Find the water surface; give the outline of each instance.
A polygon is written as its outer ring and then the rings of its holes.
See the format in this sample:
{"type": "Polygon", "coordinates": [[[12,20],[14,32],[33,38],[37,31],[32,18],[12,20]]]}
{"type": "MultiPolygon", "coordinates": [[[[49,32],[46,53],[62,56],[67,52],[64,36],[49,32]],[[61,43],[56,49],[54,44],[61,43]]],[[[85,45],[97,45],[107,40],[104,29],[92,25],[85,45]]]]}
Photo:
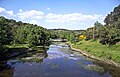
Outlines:
{"type": "MultiPolygon", "coordinates": [[[[5,63],[10,67],[6,69],[5,69],[0,72],[0,77],[32,77],[120,77],[117,73],[114,73],[114,69],[112,72],[108,70],[104,67],[103,67],[89,59],[81,55],[80,54],[80,53],[72,51],[67,44],[52,44],[51,46],[50,44],[48,51],[47,49],[46,58],[42,59],[44,55],[42,57],[40,53],[39,55],[39,52],[32,54],[31,54],[32,56],[19,57],[14,59],[9,60],[5,63]]],[[[30,56],[30,53],[29,54],[30,56]]]]}

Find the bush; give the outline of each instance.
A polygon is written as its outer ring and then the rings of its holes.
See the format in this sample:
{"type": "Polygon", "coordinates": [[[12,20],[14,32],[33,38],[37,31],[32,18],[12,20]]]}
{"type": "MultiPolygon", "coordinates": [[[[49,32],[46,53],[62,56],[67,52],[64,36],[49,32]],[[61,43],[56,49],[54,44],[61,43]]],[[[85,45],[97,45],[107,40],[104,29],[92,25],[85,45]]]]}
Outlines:
{"type": "Polygon", "coordinates": [[[107,45],[114,45],[119,42],[120,42],[120,39],[119,38],[113,39],[107,38],[103,38],[105,39],[101,39],[100,42],[101,44],[105,45],[109,44],[107,45]]]}
{"type": "Polygon", "coordinates": [[[104,45],[108,44],[109,43],[108,39],[109,40],[108,38],[103,38],[105,39],[102,39],[98,42],[104,45]]]}

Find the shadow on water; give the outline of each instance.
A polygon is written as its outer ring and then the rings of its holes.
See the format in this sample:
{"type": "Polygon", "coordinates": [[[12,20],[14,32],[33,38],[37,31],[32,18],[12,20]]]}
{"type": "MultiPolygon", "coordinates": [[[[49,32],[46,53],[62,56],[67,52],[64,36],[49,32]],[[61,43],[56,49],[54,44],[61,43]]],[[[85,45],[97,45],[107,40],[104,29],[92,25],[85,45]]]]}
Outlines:
{"type": "Polygon", "coordinates": [[[6,48],[5,50],[1,50],[0,53],[1,51],[0,56],[0,71],[2,71],[4,69],[8,68],[7,64],[7,60],[14,58],[15,58],[20,55],[27,53],[28,49],[26,48],[8,48],[10,49],[6,48]]]}
{"type": "Polygon", "coordinates": [[[13,76],[15,69],[15,65],[20,63],[31,62],[41,63],[43,60],[43,58],[46,58],[48,56],[46,51],[49,50],[47,48],[39,47],[36,48],[38,49],[34,48],[33,50],[29,50],[28,48],[10,48],[5,51],[2,51],[5,53],[1,53],[0,58],[0,77],[13,77],[13,76]]]}

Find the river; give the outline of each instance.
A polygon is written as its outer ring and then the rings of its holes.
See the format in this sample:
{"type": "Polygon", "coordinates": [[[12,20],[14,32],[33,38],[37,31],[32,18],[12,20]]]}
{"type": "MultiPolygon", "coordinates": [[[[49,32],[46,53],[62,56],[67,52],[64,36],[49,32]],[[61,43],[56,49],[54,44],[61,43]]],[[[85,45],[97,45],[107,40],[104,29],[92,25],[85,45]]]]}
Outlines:
{"type": "MultiPolygon", "coordinates": [[[[46,54],[42,55],[38,52],[32,53],[28,53],[27,56],[25,55],[20,56],[10,59],[5,62],[5,65],[8,67],[0,71],[0,77],[120,77],[119,69],[118,69],[114,67],[111,69],[108,69],[110,68],[106,66],[106,67],[99,63],[85,57],[81,54],[77,52],[71,50],[67,44],[63,43],[59,43],[55,44],[51,44],[48,49],[46,54]]],[[[110,67],[111,68],[111,65],[110,67]]]]}

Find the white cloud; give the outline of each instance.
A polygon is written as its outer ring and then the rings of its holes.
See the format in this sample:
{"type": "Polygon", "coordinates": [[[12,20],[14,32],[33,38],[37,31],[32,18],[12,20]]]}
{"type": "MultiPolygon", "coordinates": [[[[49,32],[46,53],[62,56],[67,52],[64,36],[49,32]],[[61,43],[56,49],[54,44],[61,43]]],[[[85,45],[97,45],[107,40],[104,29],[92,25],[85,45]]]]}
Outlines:
{"type": "Polygon", "coordinates": [[[52,9],[47,7],[47,10],[51,11],[50,10],[52,9]]]}
{"type": "Polygon", "coordinates": [[[23,19],[42,19],[44,15],[45,14],[41,11],[34,10],[24,11],[21,9],[20,8],[19,13],[17,13],[18,18],[23,19]]]}
{"type": "Polygon", "coordinates": [[[0,7],[0,15],[6,15],[13,16],[13,11],[8,11],[4,8],[0,7]]]}
{"type": "Polygon", "coordinates": [[[20,9],[19,8],[19,12],[22,12],[24,10],[20,9]]]}
{"type": "Polygon", "coordinates": [[[96,15],[98,14],[90,15],[86,15],[79,13],[63,14],[56,14],[50,13],[44,17],[47,19],[44,21],[48,22],[59,23],[72,23],[81,22],[92,21],[101,20],[103,18],[102,15],[96,15]]]}
{"type": "Polygon", "coordinates": [[[39,22],[36,20],[32,20],[28,23],[35,24],[39,25],[39,22]]]}

